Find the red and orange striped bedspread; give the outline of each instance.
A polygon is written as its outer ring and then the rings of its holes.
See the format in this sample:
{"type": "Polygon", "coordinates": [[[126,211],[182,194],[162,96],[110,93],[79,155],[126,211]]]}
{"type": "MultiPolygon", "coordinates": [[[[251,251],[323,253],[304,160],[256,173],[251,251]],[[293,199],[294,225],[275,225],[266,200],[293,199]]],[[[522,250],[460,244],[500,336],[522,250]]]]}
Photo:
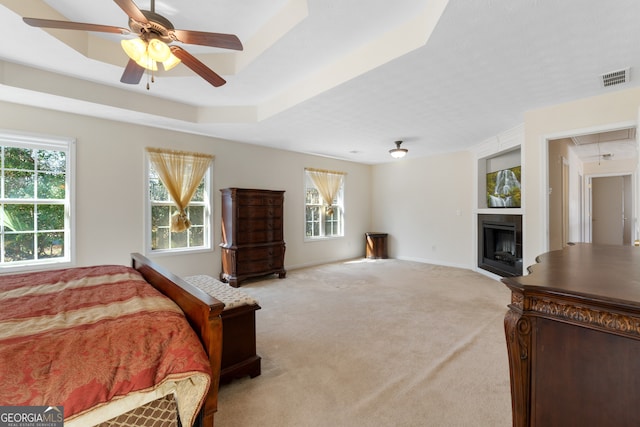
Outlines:
{"type": "Polygon", "coordinates": [[[208,390],[211,372],[208,359],[198,339],[179,308],[145,281],[135,269],[122,266],[97,266],[4,276],[0,277],[0,405],[63,405],[66,421],[132,393],[152,390],[169,381],[194,384],[199,390],[189,390],[183,400],[177,393],[177,399],[184,425],[190,425],[208,390]]]}

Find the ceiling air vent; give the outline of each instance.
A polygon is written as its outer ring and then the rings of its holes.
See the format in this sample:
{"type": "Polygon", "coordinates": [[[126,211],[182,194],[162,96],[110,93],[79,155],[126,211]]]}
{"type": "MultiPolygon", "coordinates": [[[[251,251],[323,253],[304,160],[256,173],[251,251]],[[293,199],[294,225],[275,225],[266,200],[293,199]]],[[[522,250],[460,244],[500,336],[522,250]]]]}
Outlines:
{"type": "Polygon", "coordinates": [[[610,72],[606,73],[601,76],[601,83],[603,87],[607,87],[625,83],[629,82],[629,76],[630,68],[626,68],[624,69],[610,72]]]}

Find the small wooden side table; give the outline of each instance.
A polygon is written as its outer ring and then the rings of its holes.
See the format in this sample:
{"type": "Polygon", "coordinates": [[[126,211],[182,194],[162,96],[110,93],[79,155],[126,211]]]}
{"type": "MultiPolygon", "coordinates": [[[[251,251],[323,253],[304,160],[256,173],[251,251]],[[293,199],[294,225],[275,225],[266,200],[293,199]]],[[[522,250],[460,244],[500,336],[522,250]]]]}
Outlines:
{"type": "Polygon", "coordinates": [[[377,259],[384,259],[388,258],[387,247],[387,240],[388,234],[386,233],[370,232],[365,233],[366,239],[366,258],[377,259]]]}

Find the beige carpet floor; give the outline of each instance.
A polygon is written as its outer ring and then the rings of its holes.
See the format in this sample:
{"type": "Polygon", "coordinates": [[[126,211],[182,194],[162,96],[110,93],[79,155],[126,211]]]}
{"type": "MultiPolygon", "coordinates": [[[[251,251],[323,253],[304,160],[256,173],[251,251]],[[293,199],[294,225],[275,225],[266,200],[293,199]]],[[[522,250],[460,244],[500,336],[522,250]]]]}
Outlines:
{"type": "Polygon", "coordinates": [[[221,387],[216,427],[287,426],[511,426],[511,411],[508,364],[503,328],[503,320],[509,301],[509,291],[502,283],[468,270],[397,260],[368,260],[364,259],[290,271],[285,280],[276,278],[246,283],[240,288],[257,299],[262,307],[257,313],[257,350],[262,359],[262,375],[252,379],[246,377],[221,387]]]}

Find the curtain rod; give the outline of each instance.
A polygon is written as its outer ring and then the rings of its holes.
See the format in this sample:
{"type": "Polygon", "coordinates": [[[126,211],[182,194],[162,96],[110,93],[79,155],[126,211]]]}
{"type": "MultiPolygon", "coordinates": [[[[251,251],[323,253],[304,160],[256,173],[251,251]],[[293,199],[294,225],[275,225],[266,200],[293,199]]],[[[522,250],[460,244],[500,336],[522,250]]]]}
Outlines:
{"type": "Polygon", "coordinates": [[[198,157],[214,159],[216,157],[210,154],[193,152],[177,150],[167,149],[163,148],[145,147],[145,150],[150,153],[170,154],[174,155],[178,155],[198,157]]]}
{"type": "Polygon", "coordinates": [[[333,174],[340,175],[345,175],[348,173],[344,172],[334,171],[322,169],[310,168],[305,168],[305,171],[318,172],[333,174]]]}

